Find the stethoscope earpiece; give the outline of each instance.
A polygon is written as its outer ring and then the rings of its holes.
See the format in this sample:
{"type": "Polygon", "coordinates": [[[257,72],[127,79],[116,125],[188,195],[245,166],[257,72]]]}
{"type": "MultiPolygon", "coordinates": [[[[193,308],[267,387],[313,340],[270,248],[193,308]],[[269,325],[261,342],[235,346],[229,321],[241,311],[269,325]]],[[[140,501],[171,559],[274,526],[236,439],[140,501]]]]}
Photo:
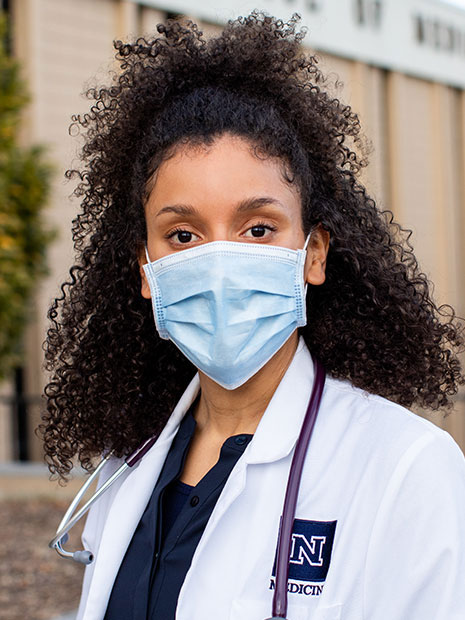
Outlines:
{"type": "Polygon", "coordinates": [[[73,560],[82,564],[87,565],[92,563],[94,558],[93,554],[90,551],[86,550],[80,550],[73,553],[73,560]]]}

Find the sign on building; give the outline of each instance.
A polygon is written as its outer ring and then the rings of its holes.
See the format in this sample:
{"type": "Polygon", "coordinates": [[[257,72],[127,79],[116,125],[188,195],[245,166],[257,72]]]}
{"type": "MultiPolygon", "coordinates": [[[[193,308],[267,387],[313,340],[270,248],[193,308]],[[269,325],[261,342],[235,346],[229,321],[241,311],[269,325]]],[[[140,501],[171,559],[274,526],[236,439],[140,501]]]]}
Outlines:
{"type": "Polygon", "coordinates": [[[255,0],[137,0],[143,3],[160,9],[184,14],[215,23],[223,23],[228,19],[247,14],[256,7],[285,20],[297,11],[302,17],[302,24],[308,27],[307,43],[311,48],[427,79],[448,84],[460,88],[465,88],[465,10],[441,0],[264,0],[260,3],[255,0]]]}

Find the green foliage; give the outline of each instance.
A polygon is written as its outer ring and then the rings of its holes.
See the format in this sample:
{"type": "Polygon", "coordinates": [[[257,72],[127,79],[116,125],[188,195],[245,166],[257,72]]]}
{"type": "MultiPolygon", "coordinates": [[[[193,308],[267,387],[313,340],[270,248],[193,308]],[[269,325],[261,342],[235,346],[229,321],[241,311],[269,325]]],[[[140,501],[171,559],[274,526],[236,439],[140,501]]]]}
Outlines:
{"type": "Polygon", "coordinates": [[[20,341],[26,323],[29,317],[32,294],[40,277],[46,273],[46,248],[54,236],[44,224],[43,210],[48,196],[51,172],[50,166],[44,161],[41,147],[20,148],[17,143],[17,133],[23,109],[27,102],[25,87],[20,79],[18,63],[6,53],[6,21],[0,13],[0,379],[6,376],[13,365],[20,363],[20,341]]]}

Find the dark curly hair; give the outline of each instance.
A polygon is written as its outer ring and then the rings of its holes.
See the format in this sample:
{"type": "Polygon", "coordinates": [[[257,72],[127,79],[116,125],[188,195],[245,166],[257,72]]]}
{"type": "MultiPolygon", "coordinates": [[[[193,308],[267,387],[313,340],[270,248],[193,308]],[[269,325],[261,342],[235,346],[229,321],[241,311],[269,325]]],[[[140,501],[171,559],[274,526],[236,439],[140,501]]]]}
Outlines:
{"type": "Polygon", "coordinates": [[[157,337],[150,302],[141,297],[138,253],[146,238],[144,207],[153,173],[180,143],[208,144],[225,132],[245,138],[255,147],[257,156],[278,157],[285,165],[288,181],[297,183],[301,194],[304,233],[319,224],[331,234],[326,283],[309,290],[309,321],[301,332],[307,344],[333,377],[349,379],[354,385],[407,406],[414,404],[433,409],[447,405],[463,379],[456,351],[462,344],[461,326],[451,308],[435,306],[426,276],[420,271],[405,230],[395,224],[390,213],[380,211],[356,177],[364,162],[359,120],[350,108],[324,91],[325,80],[317,66],[317,60],[303,51],[297,16],[285,23],[257,12],[228,23],[221,35],[206,41],[195,24],[169,21],[157,27],[159,36],[130,43],[114,42],[121,69],[110,86],[86,92],[93,103],[88,114],[73,117],[73,127],[85,132],[81,170],[68,170],[67,177],[80,179],[75,194],[82,198],[82,211],[72,223],[77,260],[49,312],[51,324],[45,345],[46,368],[53,373],[45,391],[48,403],[40,429],[45,441],[45,453],[51,472],[67,477],[76,455],[85,468],[91,469],[93,456],[110,449],[119,457],[130,452],[148,436],[159,433],[195,370],[172,343],[157,337]]]}

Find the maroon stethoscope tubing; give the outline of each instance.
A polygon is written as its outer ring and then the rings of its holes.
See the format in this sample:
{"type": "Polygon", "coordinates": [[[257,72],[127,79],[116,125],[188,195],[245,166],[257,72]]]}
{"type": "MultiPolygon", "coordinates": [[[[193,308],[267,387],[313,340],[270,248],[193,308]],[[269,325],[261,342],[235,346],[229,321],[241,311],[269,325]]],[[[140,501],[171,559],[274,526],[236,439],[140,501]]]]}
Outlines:
{"type": "Polygon", "coordinates": [[[297,500],[303,467],[319,408],[326,377],[324,368],[317,360],[313,358],[314,370],[314,380],[310,399],[293,457],[287,486],[280,529],[278,539],[278,544],[276,564],[276,574],[275,587],[272,606],[272,620],[286,618],[287,612],[287,592],[292,531],[294,522],[297,500]]]}

